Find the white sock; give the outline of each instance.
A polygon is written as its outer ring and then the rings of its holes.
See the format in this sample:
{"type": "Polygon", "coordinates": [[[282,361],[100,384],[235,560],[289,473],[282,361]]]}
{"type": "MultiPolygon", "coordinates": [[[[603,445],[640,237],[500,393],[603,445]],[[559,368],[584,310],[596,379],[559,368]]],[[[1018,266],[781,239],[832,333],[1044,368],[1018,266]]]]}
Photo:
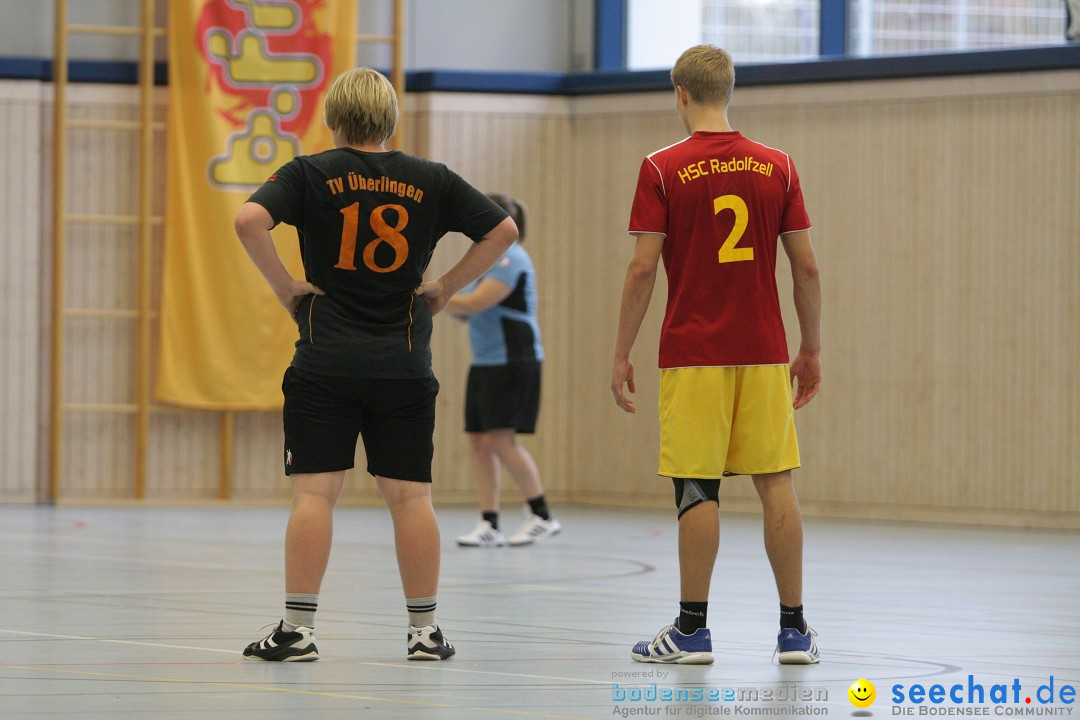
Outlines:
{"type": "Polygon", "coordinates": [[[418,627],[429,626],[436,626],[435,616],[436,604],[436,596],[431,597],[417,598],[406,598],[406,603],[410,625],[418,627]]]}
{"type": "Polygon", "coordinates": [[[287,631],[293,631],[300,626],[314,628],[314,619],[318,603],[318,594],[286,593],[285,604],[285,615],[282,628],[287,631]]]}

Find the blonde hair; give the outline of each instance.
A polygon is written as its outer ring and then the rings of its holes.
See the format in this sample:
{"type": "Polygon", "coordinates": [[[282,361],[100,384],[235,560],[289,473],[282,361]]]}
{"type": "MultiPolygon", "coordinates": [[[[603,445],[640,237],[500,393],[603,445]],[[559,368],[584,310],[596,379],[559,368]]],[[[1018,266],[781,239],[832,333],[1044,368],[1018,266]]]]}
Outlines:
{"type": "Polygon", "coordinates": [[[689,94],[691,99],[699,104],[727,106],[732,96],[735,74],[731,56],[725,51],[712,45],[698,45],[688,49],[679,57],[671,72],[671,80],[674,87],[682,86],[689,94]]]}
{"type": "Polygon", "coordinates": [[[357,67],[344,72],[335,79],[327,92],[324,103],[324,118],[327,125],[332,131],[339,132],[345,141],[352,145],[372,144],[381,145],[394,134],[398,120],[398,105],[395,90],[386,77],[371,68],[357,67]]]}

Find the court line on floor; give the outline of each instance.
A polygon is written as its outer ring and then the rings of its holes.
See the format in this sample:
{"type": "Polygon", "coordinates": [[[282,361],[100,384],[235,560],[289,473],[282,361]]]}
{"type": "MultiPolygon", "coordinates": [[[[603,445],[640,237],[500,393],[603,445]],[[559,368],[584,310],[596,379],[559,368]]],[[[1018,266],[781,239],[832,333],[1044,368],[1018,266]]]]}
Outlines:
{"type": "Polygon", "coordinates": [[[198,596],[238,594],[248,595],[258,593],[281,593],[280,589],[263,587],[255,588],[225,588],[217,587],[201,589],[199,588],[171,589],[151,588],[83,590],[48,590],[44,591],[36,589],[22,590],[0,591],[0,598],[10,599],[31,598],[51,598],[60,597],[91,598],[124,596],[139,597],[177,596],[192,595],[198,596]]]}
{"type": "MultiPolygon", "coordinates": [[[[588,684],[611,685],[611,681],[593,680],[575,677],[566,677],[484,670],[459,668],[444,663],[432,664],[403,663],[394,661],[388,662],[373,662],[367,661],[359,664],[373,666],[402,668],[406,667],[444,672],[451,672],[519,678],[551,680],[575,683],[588,684]]],[[[544,658],[545,662],[551,659],[544,658]]]]}
{"type": "Polygon", "coordinates": [[[215,648],[211,648],[169,644],[96,637],[69,635],[5,629],[0,628],[0,633],[4,633],[16,635],[57,639],[87,641],[140,646],[222,653],[236,655],[238,651],[215,648]]]}
{"type": "Polygon", "coordinates": [[[70,670],[29,665],[12,665],[2,664],[0,668],[25,670],[48,673],[122,679],[144,682],[159,682],[189,685],[205,685],[243,690],[285,693],[308,696],[358,700],[403,705],[506,714],[557,720],[589,720],[578,716],[557,715],[546,713],[513,710],[501,708],[469,707],[423,701],[408,700],[314,690],[307,690],[264,685],[197,680],[82,670],[70,670]]]}
{"type": "MultiPolygon", "coordinates": [[[[400,661],[359,661],[357,664],[380,667],[415,667],[422,669],[472,674],[549,680],[588,685],[610,685],[610,680],[595,680],[577,677],[554,676],[452,667],[441,663],[430,665],[410,663],[407,665],[400,661]]],[[[0,633],[25,636],[67,640],[87,641],[149,647],[219,653],[237,656],[237,650],[120,639],[13,630],[0,628],[0,633]]],[[[848,652],[841,650],[834,650],[829,653],[832,658],[856,660],[865,664],[869,658],[906,662],[917,667],[929,665],[937,668],[932,672],[903,677],[925,677],[953,673],[962,670],[961,666],[930,660],[924,660],[888,655],[877,655],[869,656],[861,652],[848,652]]]]}
{"type": "MultiPolygon", "coordinates": [[[[464,577],[459,573],[449,572],[441,578],[441,584],[447,588],[485,588],[493,585],[510,586],[527,586],[539,583],[557,583],[561,585],[578,581],[596,581],[623,578],[652,573],[656,570],[656,566],[633,558],[626,557],[585,555],[575,554],[574,559],[606,562],[613,564],[630,565],[629,569],[579,575],[565,575],[558,578],[533,578],[485,580],[479,581],[464,577]]],[[[31,550],[9,552],[9,554],[33,558],[44,557],[61,560],[105,562],[126,566],[178,567],[187,569],[236,572],[236,568],[225,559],[213,562],[110,555],[90,553],[54,553],[31,550]]],[[[261,571],[259,566],[246,566],[244,570],[253,572],[261,571]]],[[[348,571],[330,569],[330,573],[346,575],[348,571]]],[[[376,586],[368,589],[392,589],[393,585],[382,588],[376,586]]],[[[580,546],[560,546],[560,548],[573,549],[580,546]]]]}
{"type": "MultiPolygon", "coordinates": [[[[574,683],[607,685],[609,681],[592,680],[582,678],[513,673],[486,670],[454,668],[441,664],[427,666],[423,664],[411,663],[407,665],[394,661],[389,662],[359,661],[360,665],[401,668],[406,667],[453,672],[534,679],[553,680],[574,683]]],[[[236,656],[239,652],[232,650],[127,640],[35,632],[0,629],[0,633],[57,639],[102,642],[140,646],[222,653],[236,656]]],[[[16,667],[1,664],[0,667],[16,667]]]]}

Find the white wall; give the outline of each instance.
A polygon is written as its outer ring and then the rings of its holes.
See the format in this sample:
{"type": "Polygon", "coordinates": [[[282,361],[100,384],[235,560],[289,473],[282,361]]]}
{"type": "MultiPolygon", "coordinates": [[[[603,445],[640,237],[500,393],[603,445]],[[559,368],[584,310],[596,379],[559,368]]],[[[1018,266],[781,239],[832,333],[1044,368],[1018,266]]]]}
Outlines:
{"type": "MultiPolygon", "coordinates": [[[[406,68],[412,70],[454,69],[460,70],[556,72],[592,68],[593,0],[406,0],[406,68]]],[[[52,57],[53,51],[54,0],[0,0],[0,56],[52,57]]],[[[69,23],[136,25],[139,21],[140,3],[129,0],[72,0],[69,4],[69,23]]],[[[138,38],[71,35],[69,55],[74,59],[104,59],[135,60],[138,56],[138,38]]],[[[359,33],[388,34],[392,22],[391,0],[358,0],[359,33]]],[[[387,68],[390,58],[389,51],[381,46],[360,47],[359,63],[387,68]]],[[[165,25],[167,0],[156,0],[158,24],[165,25]]],[[[158,43],[158,58],[165,59],[164,43],[158,43]]]]}
{"type": "Polygon", "coordinates": [[[565,71],[574,69],[573,27],[575,18],[574,4],[591,8],[592,3],[586,0],[436,0],[412,0],[409,4],[408,67],[418,69],[444,68],[449,69],[511,71],[565,71]]]}

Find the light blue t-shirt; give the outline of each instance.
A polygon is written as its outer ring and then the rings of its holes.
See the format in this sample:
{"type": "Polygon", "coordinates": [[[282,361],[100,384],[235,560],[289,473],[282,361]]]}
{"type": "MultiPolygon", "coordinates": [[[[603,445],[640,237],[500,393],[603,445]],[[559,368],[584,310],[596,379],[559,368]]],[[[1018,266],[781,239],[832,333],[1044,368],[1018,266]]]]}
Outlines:
{"type": "Polygon", "coordinates": [[[470,341],[473,355],[472,364],[480,366],[504,365],[515,362],[544,360],[537,317],[537,296],[534,267],[529,256],[520,243],[515,242],[489,271],[462,292],[472,292],[479,283],[488,278],[496,279],[512,288],[511,294],[498,304],[482,312],[468,315],[470,341]]]}

